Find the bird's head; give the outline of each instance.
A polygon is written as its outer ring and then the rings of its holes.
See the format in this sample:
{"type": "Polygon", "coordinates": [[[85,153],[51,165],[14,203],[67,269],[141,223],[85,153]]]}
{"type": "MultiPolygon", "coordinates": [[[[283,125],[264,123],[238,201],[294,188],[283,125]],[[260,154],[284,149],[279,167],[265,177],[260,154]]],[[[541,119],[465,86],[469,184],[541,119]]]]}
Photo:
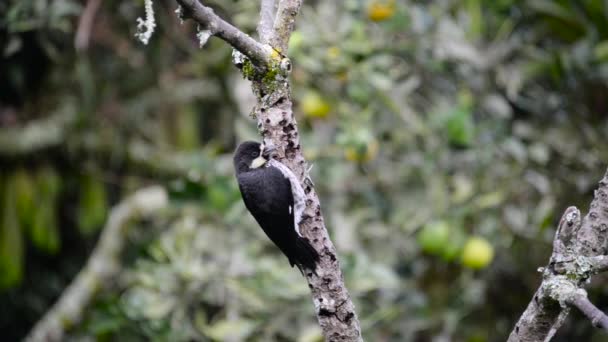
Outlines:
{"type": "Polygon", "coordinates": [[[276,148],[273,146],[268,146],[263,143],[262,144],[252,141],[248,141],[240,144],[237,148],[234,155],[234,166],[238,174],[239,172],[245,172],[263,167],[274,155],[276,148]]]}

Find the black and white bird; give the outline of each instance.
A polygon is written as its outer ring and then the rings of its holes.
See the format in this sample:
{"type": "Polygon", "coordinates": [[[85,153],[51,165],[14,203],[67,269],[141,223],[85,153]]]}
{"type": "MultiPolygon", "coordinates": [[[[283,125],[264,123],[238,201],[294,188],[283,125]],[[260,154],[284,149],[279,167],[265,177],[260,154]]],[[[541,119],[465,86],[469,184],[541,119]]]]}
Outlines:
{"type": "Polygon", "coordinates": [[[246,207],[270,239],[286,256],[292,266],[297,265],[300,270],[308,269],[314,272],[320,256],[305,237],[300,234],[299,226],[305,206],[305,194],[297,178],[289,168],[273,158],[274,147],[251,141],[247,141],[240,144],[236,150],[233,161],[240,190],[246,207]]]}

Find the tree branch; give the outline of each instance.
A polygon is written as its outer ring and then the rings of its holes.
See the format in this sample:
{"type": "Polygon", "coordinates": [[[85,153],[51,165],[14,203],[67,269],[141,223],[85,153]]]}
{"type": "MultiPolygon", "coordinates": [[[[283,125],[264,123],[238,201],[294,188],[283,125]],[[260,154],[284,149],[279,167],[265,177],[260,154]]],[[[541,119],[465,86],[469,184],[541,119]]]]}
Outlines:
{"type": "Polygon", "coordinates": [[[176,0],[182,7],[184,17],[193,19],[212,34],[222,39],[246,56],[254,63],[258,66],[263,67],[270,65],[272,60],[272,47],[260,43],[248,35],[216,15],[212,9],[203,5],[196,0],[176,0]]]}
{"type": "Polygon", "coordinates": [[[273,33],[273,27],[275,14],[275,10],[276,0],[261,0],[260,11],[260,20],[257,27],[257,31],[260,38],[260,41],[264,44],[269,44],[271,37],[273,33]]]}
{"type": "Polygon", "coordinates": [[[272,36],[270,40],[270,45],[275,49],[285,55],[287,54],[287,50],[290,37],[295,27],[295,20],[302,4],[302,0],[280,0],[278,7],[276,16],[274,21],[273,32],[272,36]]]}
{"type": "Polygon", "coordinates": [[[314,189],[314,185],[308,174],[308,165],[303,155],[299,139],[298,126],[293,111],[291,97],[290,86],[286,79],[279,73],[273,83],[269,85],[263,80],[254,79],[252,86],[257,98],[257,103],[254,114],[257,119],[257,124],[266,144],[275,145],[279,152],[279,161],[288,166],[301,181],[306,197],[306,206],[300,226],[301,232],[311,243],[321,256],[321,260],[317,266],[317,275],[309,271],[306,275],[308,285],[311,290],[318,320],[326,341],[362,341],[359,322],[348,291],[345,286],[336,250],[328,234],[321,211],[319,199],[314,189]]]}
{"type": "Polygon", "coordinates": [[[575,248],[577,254],[588,256],[607,255],[608,225],[608,171],[599,183],[599,185],[594,194],[594,199],[590,205],[589,211],[584,219],[576,237],[577,241],[575,248]]]}
{"type": "Polygon", "coordinates": [[[591,272],[592,274],[596,274],[607,271],[608,269],[608,256],[604,255],[599,256],[591,257],[587,258],[587,260],[591,268],[591,272]]]}
{"type": "Polygon", "coordinates": [[[593,311],[589,306],[583,286],[591,275],[605,269],[607,261],[605,261],[608,220],[608,171],[599,183],[588,213],[581,222],[580,217],[580,211],[574,207],[569,207],[564,213],[558,225],[553,245],[553,251],[549,264],[543,270],[543,281],[526,309],[515,326],[509,337],[508,342],[537,341],[549,341],[562,324],[568,312],[568,306],[573,305],[577,307],[593,320],[599,317],[598,323],[602,325],[601,318],[598,314],[599,310],[593,311]]]}
{"type": "Polygon", "coordinates": [[[18,128],[14,127],[0,128],[0,157],[16,157],[29,154],[40,150],[57,146],[63,143],[69,130],[76,122],[76,116],[74,111],[61,106],[58,111],[44,118],[30,121],[23,126],[18,128]]]}
{"type": "MultiPolygon", "coordinates": [[[[306,206],[299,229],[321,256],[315,275],[312,271],[305,274],[312,296],[318,320],[326,341],[362,341],[360,327],[353,303],[345,286],[336,250],[326,229],[319,200],[307,171],[307,164],[303,156],[300,143],[297,123],[293,112],[290,85],[287,77],[291,67],[288,58],[281,58],[280,63],[268,63],[269,70],[255,70],[253,75],[247,74],[243,67],[244,75],[252,81],[252,88],[257,101],[253,114],[257,119],[257,125],[266,143],[277,147],[279,161],[291,169],[300,180],[306,195],[306,206]]],[[[279,4],[270,45],[281,53],[286,53],[288,40],[295,24],[295,20],[301,5],[301,0],[281,0],[279,4]]],[[[203,6],[192,0],[176,0],[186,9],[192,13],[197,21],[206,23],[222,19],[210,18],[208,13],[203,11],[203,6]]],[[[228,39],[224,39],[246,55],[244,51],[228,39]]]]}
{"type": "Polygon", "coordinates": [[[594,326],[601,328],[606,331],[608,331],[608,316],[589,301],[588,297],[583,293],[578,293],[572,296],[568,302],[568,304],[577,307],[583,314],[589,318],[594,326]]]}
{"type": "Polygon", "coordinates": [[[37,324],[32,329],[24,341],[39,342],[60,341],[64,339],[64,335],[68,329],[80,321],[87,307],[91,302],[98,290],[105,285],[111,283],[116,274],[121,270],[119,260],[125,244],[126,232],[129,220],[138,215],[153,213],[165,207],[168,203],[167,194],[163,188],[155,186],[140,190],[135,193],[113,208],[97,245],[91,255],[85,267],[81,270],[72,283],[68,286],[59,299],[37,324]]]}

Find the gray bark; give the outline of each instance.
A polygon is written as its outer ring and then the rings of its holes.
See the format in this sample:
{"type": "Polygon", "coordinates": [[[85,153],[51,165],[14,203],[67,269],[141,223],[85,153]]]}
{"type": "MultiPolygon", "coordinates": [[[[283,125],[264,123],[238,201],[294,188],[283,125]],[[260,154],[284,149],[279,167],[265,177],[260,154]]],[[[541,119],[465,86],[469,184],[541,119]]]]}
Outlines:
{"type": "Polygon", "coordinates": [[[275,13],[275,0],[261,0],[260,9],[260,19],[257,28],[258,35],[260,40],[263,44],[269,44],[271,38],[273,33],[273,28],[275,13]]]}
{"type": "Polygon", "coordinates": [[[606,330],[604,323],[608,323],[608,318],[587,299],[587,295],[583,287],[590,276],[607,268],[605,255],[607,251],[606,241],[608,237],[608,171],[599,183],[588,213],[580,222],[581,213],[576,207],[569,207],[564,213],[558,225],[553,245],[553,251],[549,264],[543,270],[543,280],[530,303],[516,324],[508,339],[509,342],[532,341],[550,341],[555,333],[563,323],[571,306],[576,307],[591,319],[593,324],[606,330]]]}
{"type": "MultiPolygon", "coordinates": [[[[252,81],[252,88],[257,100],[252,114],[257,120],[257,126],[266,143],[274,145],[278,151],[278,160],[287,166],[300,179],[306,195],[306,206],[300,226],[300,230],[320,254],[321,260],[317,268],[317,275],[310,272],[305,275],[310,289],[318,320],[326,341],[362,341],[359,322],[351,298],[345,286],[336,250],[327,232],[321,210],[321,206],[312,181],[308,175],[307,163],[304,158],[299,140],[298,126],[294,114],[288,77],[291,67],[289,59],[284,56],[290,36],[295,26],[295,20],[301,6],[302,0],[280,0],[269,41],[273,52],[270,58],[251,53],[247,46],[265,46],[258,42],[244,44],[240,39],[250,40],[250,37],[243,38],[245,34],[234,34],[229,37],[216,34],[253,62],[254,68],[246,67],[248,62],[236,53],[235,64],[243,70],[244,76],[252,81]]],[[[216,27],[226,22],[209,14],[209,9],[194,0],[177,0],[187,13],[194,13],[191,17],[205,27],[216,27]]]]}
{"type": "Polygon", "coordinates": [[[227,42],[259,66],[263,67],[269,64],[272,59],[272,50],[269,46],[260,43],[245,33],[241,31],[215,14],[211,8],[204,6],[196,0],[177,0],[178,4],[183,8],[183,19],[192,18],[201,25],[204,29],[209,30],[211,34],[216,36],[227,42]]]}

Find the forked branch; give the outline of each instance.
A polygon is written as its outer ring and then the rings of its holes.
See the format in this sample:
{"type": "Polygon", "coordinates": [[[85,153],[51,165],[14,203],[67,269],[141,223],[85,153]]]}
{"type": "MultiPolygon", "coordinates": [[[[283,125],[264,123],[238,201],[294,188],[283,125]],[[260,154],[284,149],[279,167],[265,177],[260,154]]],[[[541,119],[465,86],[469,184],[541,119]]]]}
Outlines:
{"type": "Polygon", "coordinates": [[[586,282],[592,275],[605,270],[608,266],[606,254],[606,242],[608,238],[608,171],[599,183],[588,213],[581,221],[580,211],[574,207],[569,207],[564,213],[557,227],[553,245],[553,252],[549,263],[543,270],[543,281],[526,309],[515,326],[509,337],[508,342],[539,341],[548,342],[563,323],[571,307],[575,307],[582,312],[591,320],[592,324],[608,331],[608,317],[590,302],[583,287],[586,282]]]}
{"type": "Polygon", "coordinates": [[[262,44],[237,28],[216,15],[212,9],[203,5],[197,0],[176,0],[183,10],[183,19],[192,18],[200,25],[202,29],[209,30],[210,34],[219,37],[246,56],[257,65],[261,67],[269,65],[272,59],[272,47],[262,44]]]}

